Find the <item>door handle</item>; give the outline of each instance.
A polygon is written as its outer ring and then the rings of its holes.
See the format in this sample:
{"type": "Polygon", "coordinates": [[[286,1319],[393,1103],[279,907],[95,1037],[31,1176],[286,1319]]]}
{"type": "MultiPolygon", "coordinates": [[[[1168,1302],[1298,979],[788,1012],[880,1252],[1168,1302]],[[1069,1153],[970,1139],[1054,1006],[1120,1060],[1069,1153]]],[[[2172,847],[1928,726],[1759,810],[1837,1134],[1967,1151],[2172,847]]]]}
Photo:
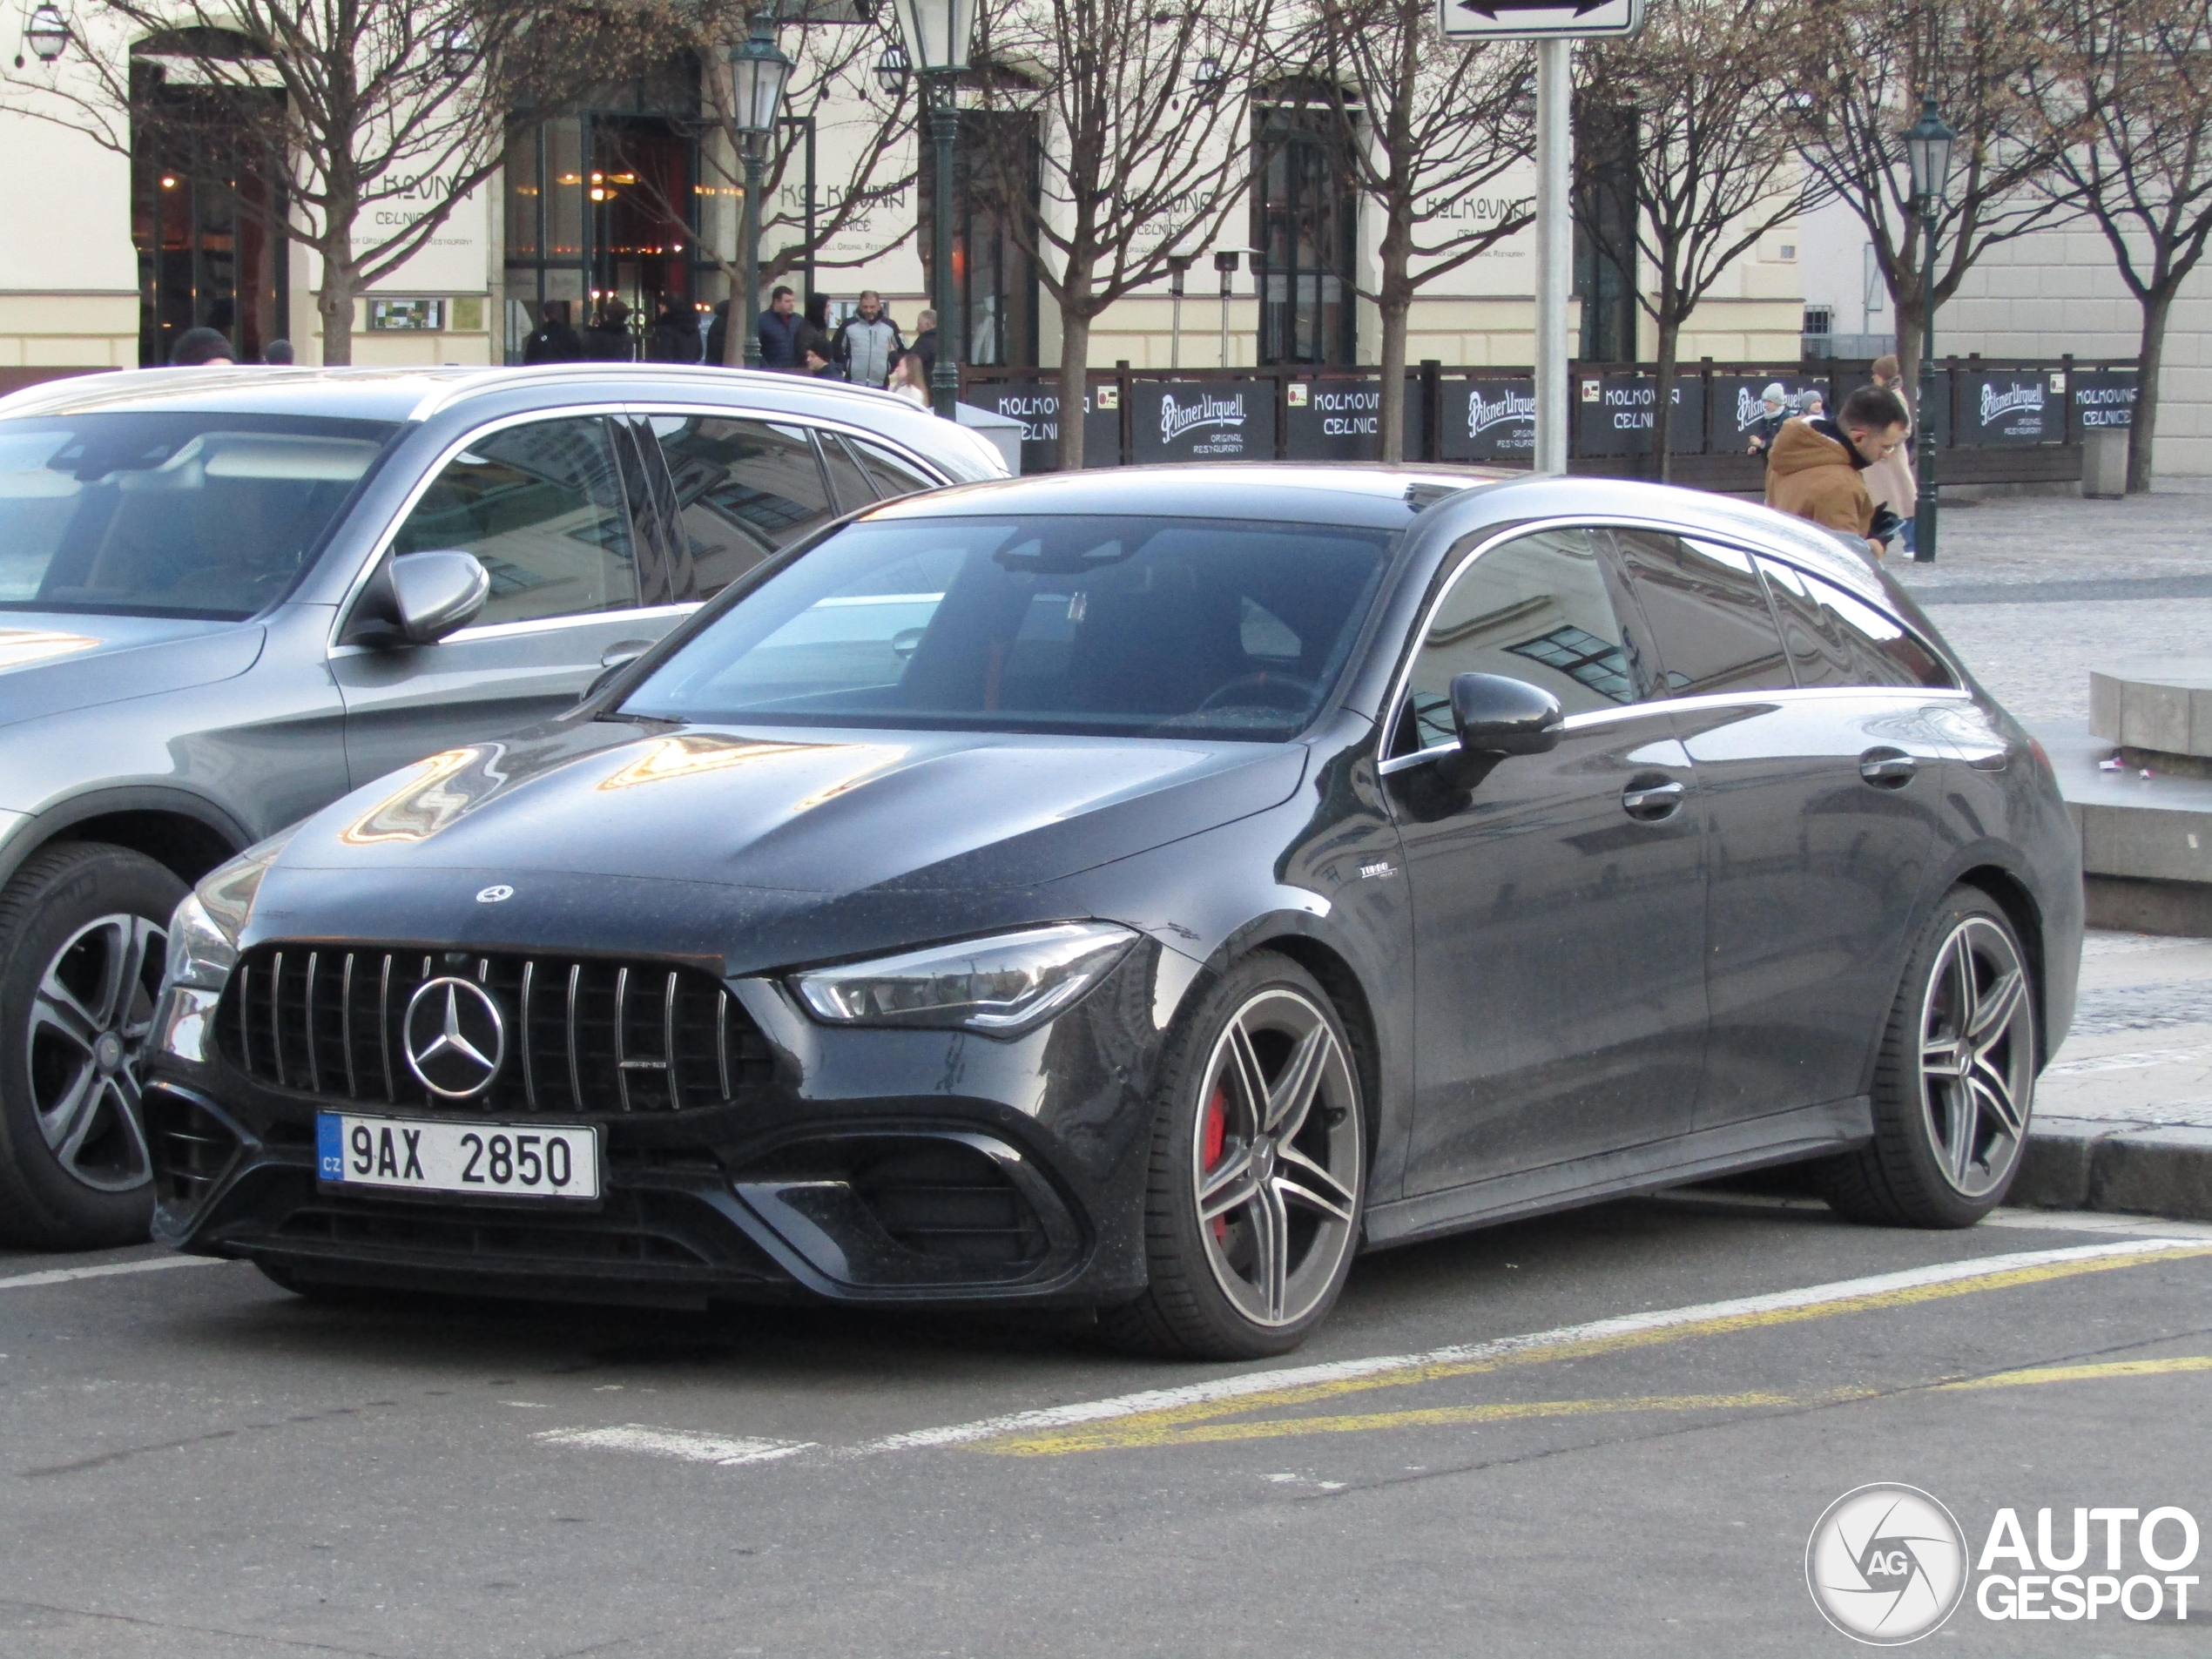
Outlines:
{"type": "Polygon", "coordinates": [[[1892,748],[1878,747],[1865,752],[1858,760],[1858,772],[1865,782],[1878,788],[1895,790],[1911,783],[1921,764],[1916,756],[1892,748]]]}
{"type": "Polygon", "coordinates": [[[1622,800],[1623,810],[1631,817],[1642,821],[1657,821],[1670,816],[1679,809],[1688,792],[1684,784],[1672,780],[1656,784],[1633,784],[1622,792],[1622,800]]]}

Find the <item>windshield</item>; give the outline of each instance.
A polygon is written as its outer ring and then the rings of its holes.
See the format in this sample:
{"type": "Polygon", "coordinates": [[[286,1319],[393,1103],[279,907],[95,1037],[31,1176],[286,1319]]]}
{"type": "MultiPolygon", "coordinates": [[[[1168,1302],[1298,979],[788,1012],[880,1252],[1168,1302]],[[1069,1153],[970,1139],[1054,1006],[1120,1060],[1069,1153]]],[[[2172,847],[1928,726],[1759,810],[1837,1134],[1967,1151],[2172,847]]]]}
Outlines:
{"type": "Polygon", "coordinates": [[[856,523],[839,531],[737,602],[633,691],[624,712],[684,720],[1146,735],[1206,732],[1257,740],[1285,738],[1311,722],[1342,666],[1379,583],[1395,533],[1356,528],[1165,518],[1042,516],[1033,519],[894,518],[856,523]]]}
{"type": "Polygon", "coordinates": [[[374,464],[395,427],[386,423],[233,415],[112,413],[0,421],[0,609],[239,619],[253,615],[284,595],[313,556],[356,487],[374,464]]]}

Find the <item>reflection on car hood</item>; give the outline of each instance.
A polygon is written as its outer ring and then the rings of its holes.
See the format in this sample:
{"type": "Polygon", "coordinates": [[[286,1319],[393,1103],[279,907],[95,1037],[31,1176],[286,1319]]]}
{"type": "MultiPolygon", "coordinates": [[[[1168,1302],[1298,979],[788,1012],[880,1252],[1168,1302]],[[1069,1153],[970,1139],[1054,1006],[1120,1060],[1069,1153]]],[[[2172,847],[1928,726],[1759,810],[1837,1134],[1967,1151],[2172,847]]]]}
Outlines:
{"type": "Polygon", "coordinates": [[[0,725],[123,699],[162,694],[234,677],[253,666],[263,645],[264,631],[260,626],[236,622],[0,610],[0,725]]]}
{"type": "Polygon", "coordinates": [[[1278,805],[1298,787],[1306,756],[1300,745],[894,732],[638,728],[603,723],[510,744],[486,743],[435,756],[350,796],[309,821],[286,849],[255,903],[252,935],[347,937],[722,954],[734,933],[808,918],[776,951],[822,957],[884,927],[954,934],[995,924],[995,907],[974,907],[955,895],[1018,892],[1278,805]],[[477,893],[510,886],[515,898],[479,903],[477,893]]]}

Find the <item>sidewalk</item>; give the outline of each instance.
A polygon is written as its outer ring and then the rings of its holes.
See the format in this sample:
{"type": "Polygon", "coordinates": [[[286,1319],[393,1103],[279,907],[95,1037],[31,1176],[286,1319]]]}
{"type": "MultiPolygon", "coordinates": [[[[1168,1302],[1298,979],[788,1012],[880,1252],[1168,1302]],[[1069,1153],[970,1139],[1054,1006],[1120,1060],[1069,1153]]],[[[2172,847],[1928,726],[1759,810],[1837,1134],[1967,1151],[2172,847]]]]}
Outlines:
{"type": "MultiPolygon", "coordinates": [[[[2212,654],[2212,479],[2161,479],[2153,494],[2111,502],[2060,497],[2016,497],[1945,506],[1938,559],[1932,565],[1893,560],[1892,569],[1986,686],[2059,757],[2088,750],[2088,671],[2138,656],[2212,654]]],[[[2095,931],[2085,944],[2081,997],[2074,1029],[2040,1082],[2027,1158],[2012,1203],[2212,1219],[2212,941],[2095,931]]]]}

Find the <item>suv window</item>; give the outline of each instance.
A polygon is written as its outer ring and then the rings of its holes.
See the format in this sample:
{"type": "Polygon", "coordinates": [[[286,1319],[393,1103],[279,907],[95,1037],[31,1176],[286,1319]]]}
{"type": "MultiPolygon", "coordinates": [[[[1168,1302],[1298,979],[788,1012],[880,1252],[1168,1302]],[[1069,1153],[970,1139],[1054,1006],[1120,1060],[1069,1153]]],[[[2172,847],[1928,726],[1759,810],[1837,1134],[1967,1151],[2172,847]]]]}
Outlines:
{"type": "Polygon", "coordinates": [[[1763,558],[1758,561],[1779,615],[1790,659],[1799,685],[1809,687],[1860,685],[1952,688],[1956,682],[1933,651],[1893,619],[1830,583],[1778,562],[1763,558]]]}
{"type": "Polygon", "coordinates": [[[794,426],[719,417],[654,416],[651,422],[674,482],[680,519],[691,545],[699,597],[714,594],[779,549],[819,526],[835,513],[809,433],[794,426]]]}
{"type": "Polygon", "coordinates": [[[490,573],[490,595],[478,623],[491,624],[628,609],[640,602],[630,516],[604,419],[581,415],[509,427],[473,442],[444,469],[403,523],[392,543],[395,555],[436,550],[461,550],[475,554],[490,573]]]}
{"type": "Polygon", "coordinates": [[[1414,658],[1406,718],[1413,729],[1401,733],[1401,752],[1453,741],[1449,688],[1455,675],[1474,671],[1521,679],[1550,691],[1569,714],[1627,705],[1638,699],[1634,656],[1606,580],[1600,536],[1589,529],[1568,529],[1534,532],[1492,549],[1461,570],[1438,608],[1414,658]]]}
{"type": "Polygon", "coordinates": [[[1649,625],[1665,674],[1666,695],[1678,697],[1791,689],[1795,685],[1777,624],[1751,557],[1735,550],[1662,533],[1622,529],[1615,532],[1632,586],[1649,625]]]}
{"type": "Polygon", "coordinates": [[[879,495],[887,499],[937,488],[937,482],[879,445],[854,437],[841,440],[859,458],[869,472],[879,495]]]}
{"type": "Polygon", "coordinates": [[[822,464],[832,484],[839,511],[848,512],[875,503],[879,496],[871,478],[835,434],[817,432],[822,464]]]}

